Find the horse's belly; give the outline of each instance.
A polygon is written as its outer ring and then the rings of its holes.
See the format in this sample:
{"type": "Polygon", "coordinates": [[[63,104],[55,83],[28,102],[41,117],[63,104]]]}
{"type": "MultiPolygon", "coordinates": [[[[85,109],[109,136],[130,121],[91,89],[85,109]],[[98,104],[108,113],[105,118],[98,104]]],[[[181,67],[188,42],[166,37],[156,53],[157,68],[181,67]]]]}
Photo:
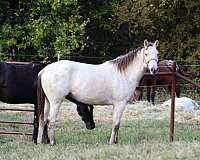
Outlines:
{"type": "Polygon", "coordinates": [[[73,98],[74,98],[79,101],[83,103],[90,104],[112,104],[112,94],[109,90],[105,90],[101,88],[100,90],[96,88],[97,89],[92,90],[93,89],[86,89],[80,90],[82,89],[80,89],[76,91],[71,93],[73,98]]]}
{"type": "Polygon", "coordinates": [[[99,98],[97,99],[94,97],[85,97],[71,96],[78,101],[86,104],[97,105],[107,105],[112,104],[112,101],[108,99],[99,98]]]}

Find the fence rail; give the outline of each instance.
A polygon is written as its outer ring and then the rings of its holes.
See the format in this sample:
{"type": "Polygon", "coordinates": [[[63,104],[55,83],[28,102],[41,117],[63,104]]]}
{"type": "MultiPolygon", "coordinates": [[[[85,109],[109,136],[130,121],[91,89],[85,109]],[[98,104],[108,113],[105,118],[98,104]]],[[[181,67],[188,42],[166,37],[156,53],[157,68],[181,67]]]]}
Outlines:
{"type": "Polygon", "coordinates": [[[5,135],[21,135],[32,136],[32,133],[16,132],[12,132],[4,131],[0,131],[0,134],[5,135]]]}
{"type": "Polygon", "coordinates": [[[0,111],[14,111],[19,112],[17,111],[24,112],[34,112],[34,110],[30,109],[23,109],[9,108],[0,108],[0,111]]]}
{"type": "Polygon", "coordinates": [[[0,121],[1,124],[21,124],[28,125],[26,124],[33,125],[33,123],[32,122],[28,122],[18,121],[0,121]]]}

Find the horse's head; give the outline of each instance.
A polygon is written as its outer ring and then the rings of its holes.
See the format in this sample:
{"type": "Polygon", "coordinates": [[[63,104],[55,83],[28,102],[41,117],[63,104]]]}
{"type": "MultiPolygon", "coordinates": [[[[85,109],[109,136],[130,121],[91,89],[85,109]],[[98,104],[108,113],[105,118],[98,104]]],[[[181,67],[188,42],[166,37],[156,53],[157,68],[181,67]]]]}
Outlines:
{"type": "Polygon", "coordinates": [[[84,121],[85,124],[87,129],[91,129],[90,130],[95,128],[95,124],[93,118],[93,108],[95,108],[91,105],[87,105],[82,103],[79,103],[77,106],[77,111],[79,115],[80,116],[81,116],[83,121],[84,121]]]}
{"type": "Polygon", "coordinates": [[[158,52],[157,48],[158,44],[158,40],[157,40],[153,43],[151,43],[146,40],[144,42],[144,50],[143,48],[144,52],[143,50],[144,55],[144,59],[145,67],[149,69],[150,73],[152,74],[156,73],[156,72],[158,69],[158,64],[157,66],[158,60],[158,52]]]}

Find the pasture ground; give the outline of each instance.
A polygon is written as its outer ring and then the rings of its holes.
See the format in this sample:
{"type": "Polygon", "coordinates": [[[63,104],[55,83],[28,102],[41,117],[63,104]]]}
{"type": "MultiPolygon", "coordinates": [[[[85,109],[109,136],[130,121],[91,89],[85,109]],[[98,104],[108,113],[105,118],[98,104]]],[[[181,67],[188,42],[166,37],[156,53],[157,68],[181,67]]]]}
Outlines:
{"type": "MultiPolygon", "coordinates": [[[[76,112],[76,108],[73,104],[65,102],[62,106],[57,124],[57,130],[56,134],[57,142],[57,146],[41,145],[36,145],[31,141],[31,137],[23,136],[10,136],[0,135],[0,160],[71,160],[104,160],[111,159],[115,160],[120,159],[124,160],[128,159],[151,160],[159,160],[178,159],[197,160],[200,156],[200,111],[186,111],[181,108],[176,108],[175,119],[175,140],[173,143],[169,143],[169,115],[170,111],[168,107],[163,107],[160,105],[153,106],[146,102],[142,102],[128,105],[123,115],[122,121],[119,133],[119,144],[111,146],[107,144],[107,141],[110,136],[112,119],[112,106],[96,106],[94,110],[94,117],[96,124],[96,128],[93,130],[86,130],[84,124],[76,112]]],[[[16,113],[0,113],[1,119],[7,118],[12,120],[16,119],[32,121],[32,114],[16,113]]],[[[27,130],[31,133],[32,127],[9,125],[10,126],[0,125],[0,129],[27,130]]]]}

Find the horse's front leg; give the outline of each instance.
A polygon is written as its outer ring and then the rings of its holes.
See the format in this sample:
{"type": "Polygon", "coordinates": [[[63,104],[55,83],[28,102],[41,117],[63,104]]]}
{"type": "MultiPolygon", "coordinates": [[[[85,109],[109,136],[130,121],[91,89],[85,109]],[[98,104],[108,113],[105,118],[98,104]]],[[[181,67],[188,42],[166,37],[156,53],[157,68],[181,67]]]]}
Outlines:
{"type": "Polygon", "coordinates": [[[150,102],[151,102],[151,87],[148,87],[147,85],[147,101],[150,102]]]}
{"type": "Polygon", "coordinates": [[[125,102],[122,102],[114,104],[113,116],[113,120],[112,129],[111,136],[109,142],[109,144],[117,144],[118,142],[118,134],[120,123],[121,118],[124,110],[125,108],[126,103],[125,102]]]}
{"type": "Polygon", "coordinates": [[[155,104],[155,94],[156,96],[155,86],[152,86],[151,89],[151,101],[154,106],[155,104]]]}

